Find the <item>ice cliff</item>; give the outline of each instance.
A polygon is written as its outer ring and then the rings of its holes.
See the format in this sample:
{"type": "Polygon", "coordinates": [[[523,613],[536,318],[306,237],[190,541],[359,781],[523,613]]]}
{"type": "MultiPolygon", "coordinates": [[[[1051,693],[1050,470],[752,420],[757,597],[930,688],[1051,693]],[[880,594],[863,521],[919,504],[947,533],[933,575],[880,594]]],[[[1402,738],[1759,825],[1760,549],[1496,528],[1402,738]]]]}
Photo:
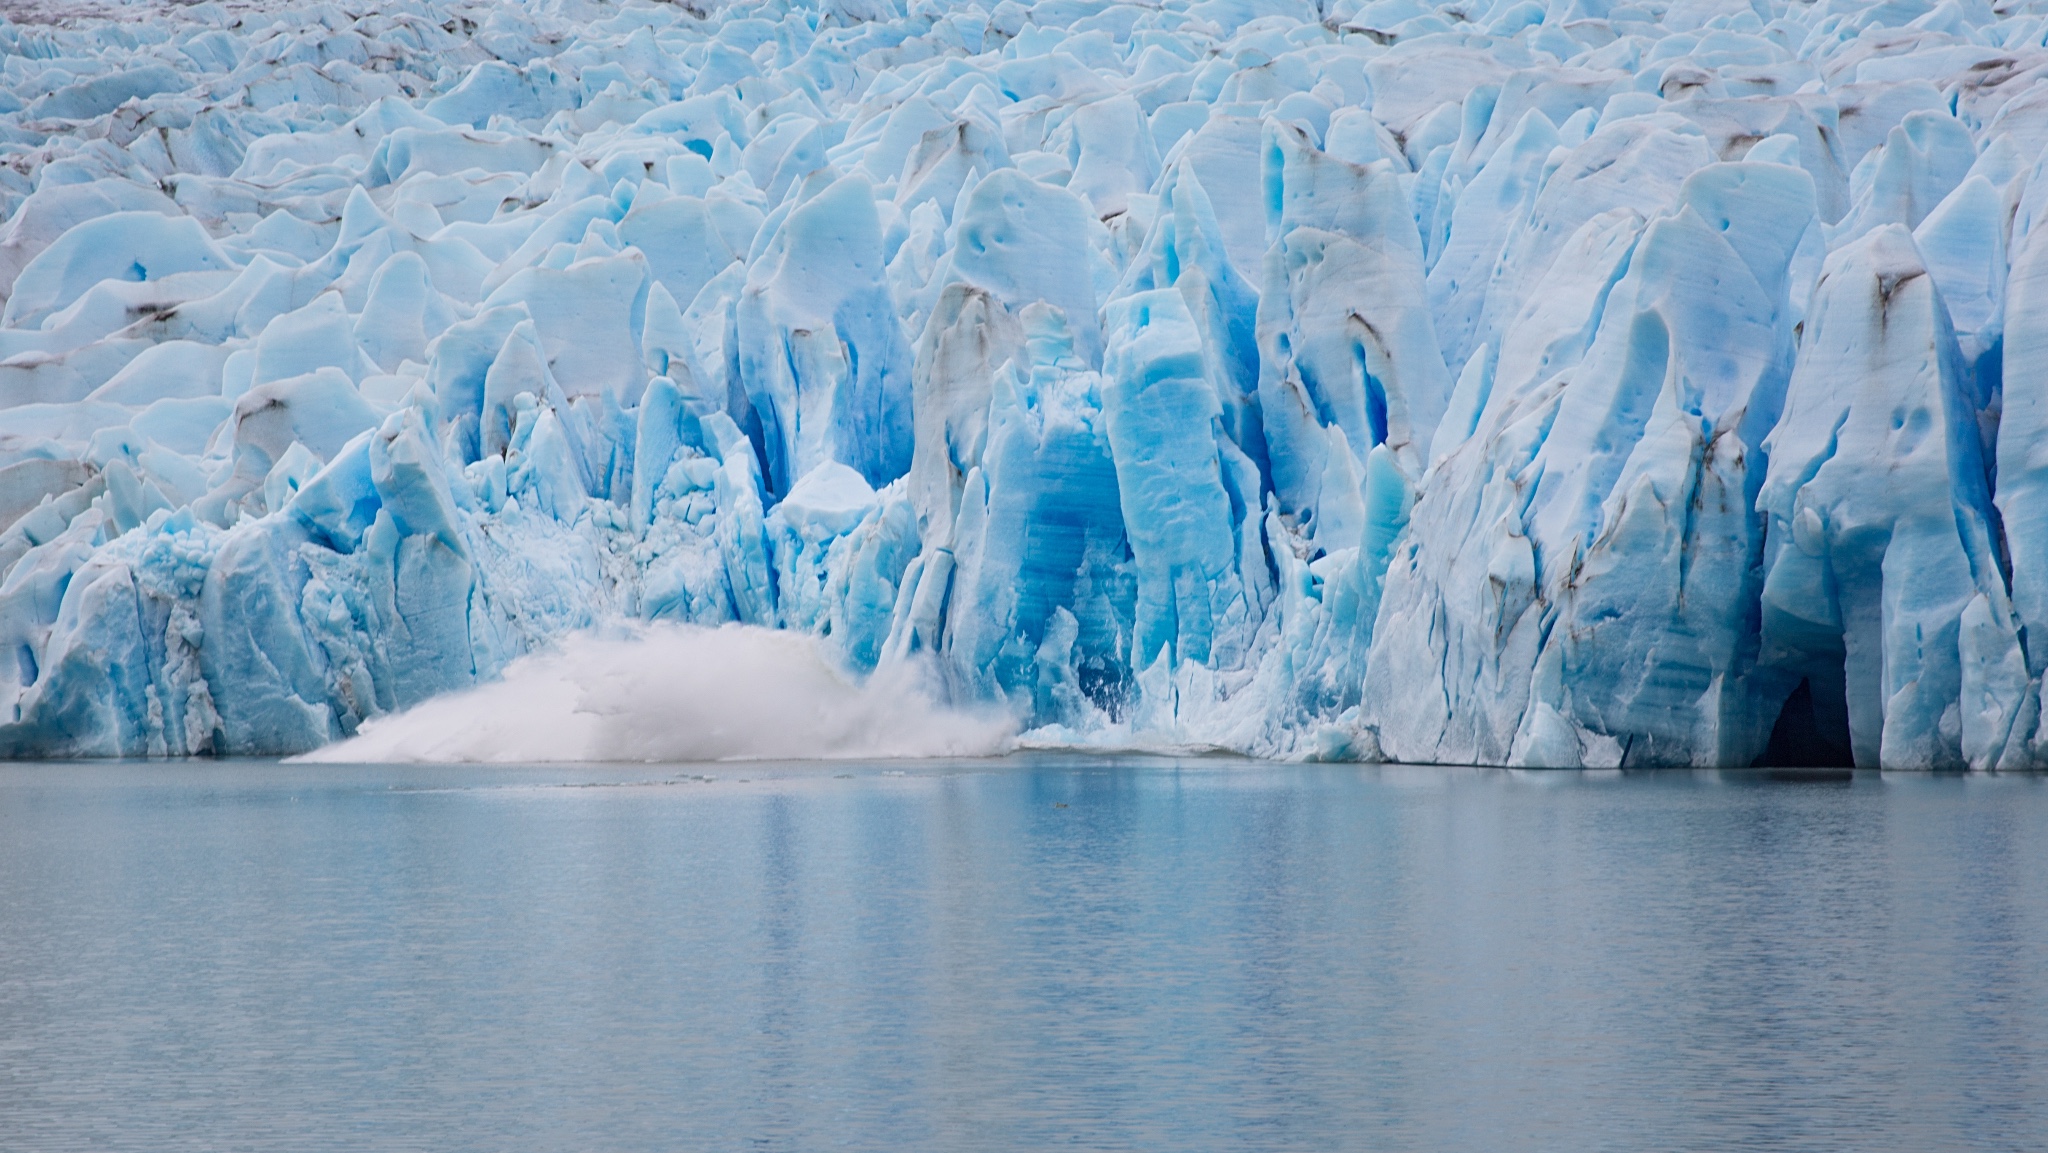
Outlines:
{"type": "Polygon", "coordinates": [[[384,0],[361,4],[107,5],[100,17],[0,29],[0,756],[301,752],[353,733],[364,721],[479,682],[580,630],[624,621],[739,622],[821,635],[850,671],[910,670],[944,697],[1008,711],[1038,742],[1215,746],[1268,755],[1559,766],[1741,765],[1793,756],[1897,767],[2039,768],[2048,758],[2048,3],[1974,0],[1038,0],[746,0],[725,4],[384,0]]]}

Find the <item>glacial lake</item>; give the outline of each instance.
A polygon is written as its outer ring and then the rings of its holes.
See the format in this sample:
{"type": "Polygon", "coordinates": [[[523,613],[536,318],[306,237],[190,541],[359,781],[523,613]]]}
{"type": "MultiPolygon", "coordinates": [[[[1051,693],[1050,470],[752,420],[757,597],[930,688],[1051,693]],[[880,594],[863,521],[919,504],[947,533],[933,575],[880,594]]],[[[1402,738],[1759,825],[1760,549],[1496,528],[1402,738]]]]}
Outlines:
{"type": "Polygon", "coordinates": [[[2011,1150],[2048,1148],[2048,779],[1833,773],[1594,774],[1041,757],[993,762],[696,766],[358,767],[241,763],[0,766],[0,1148],[11,1150],[935,1150],[2011,1150]]]}

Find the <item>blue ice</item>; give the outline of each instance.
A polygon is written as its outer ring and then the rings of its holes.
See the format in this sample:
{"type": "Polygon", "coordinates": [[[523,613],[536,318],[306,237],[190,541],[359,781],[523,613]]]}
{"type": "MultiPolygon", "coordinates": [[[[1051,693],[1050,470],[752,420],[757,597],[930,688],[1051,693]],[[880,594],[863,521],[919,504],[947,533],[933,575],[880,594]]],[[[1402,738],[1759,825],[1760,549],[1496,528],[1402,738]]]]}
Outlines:
{"type": "Polygon", "coordinates": [[[1035,744],[1221,748],[1265,756],[1558,766],[1750,765],[1795,734],[1861,766],[1995,770],[2047,765],[2048,581],[2048,98],[2025,80],[2048,56],[2040,12],[1959,1],[1700,2],[1640,8],[1577,0],[1045,0],[1041,3],[743,0],[709,10],[654,2],[398,0],[366,14],[288,2],[254,17],[207,5],[138,5],[133,21],[0,26],[0,756],[293,754],[349,737],[368,721],[500,677],[509,664],[643,620],[789,630],[862,677],[1005,718],[1035,744]]]}

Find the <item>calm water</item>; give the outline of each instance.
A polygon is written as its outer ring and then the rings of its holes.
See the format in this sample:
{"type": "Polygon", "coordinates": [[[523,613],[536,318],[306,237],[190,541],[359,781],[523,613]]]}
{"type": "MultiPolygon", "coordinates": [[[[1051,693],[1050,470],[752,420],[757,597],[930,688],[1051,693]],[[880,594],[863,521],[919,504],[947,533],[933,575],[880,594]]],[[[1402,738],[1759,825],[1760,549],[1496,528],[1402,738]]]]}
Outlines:
{"type": "Polygon", "coordinates": [[[915,767],[334,768],[268,765],[0,766],[0,1149],[398,1150],[1681,1149],[1914,1150],[2048,1148],[2048,780],[1910,776],[1596,775],[1156,762],[1038,761],[915,767]]]}

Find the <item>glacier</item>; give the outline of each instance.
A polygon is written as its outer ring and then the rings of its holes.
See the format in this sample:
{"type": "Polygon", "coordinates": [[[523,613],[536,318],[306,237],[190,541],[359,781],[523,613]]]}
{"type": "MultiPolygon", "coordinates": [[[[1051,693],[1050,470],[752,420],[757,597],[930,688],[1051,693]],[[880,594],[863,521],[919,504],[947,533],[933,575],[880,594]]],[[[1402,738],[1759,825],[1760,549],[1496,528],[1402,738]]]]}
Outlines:
{"type": "Polygon", "coordinates": [[[379,757],[415,756],[391,735],[495,728],[479,685],[520,715],[488,755],[657,755],[660,726],[774,729],[777,750],[866,730],[898,752],[955,750],[1014,727],[1025,745],[1216,748],[1269,757],[1568,767],[1735,766],[1791,760],[1912,770],[2048,767],[2048,4],[2037,0],[704,0],[380,0],[378,4],[104,1],[0,22],[0,758],[293,754],[364,734],[379,757]]]}

